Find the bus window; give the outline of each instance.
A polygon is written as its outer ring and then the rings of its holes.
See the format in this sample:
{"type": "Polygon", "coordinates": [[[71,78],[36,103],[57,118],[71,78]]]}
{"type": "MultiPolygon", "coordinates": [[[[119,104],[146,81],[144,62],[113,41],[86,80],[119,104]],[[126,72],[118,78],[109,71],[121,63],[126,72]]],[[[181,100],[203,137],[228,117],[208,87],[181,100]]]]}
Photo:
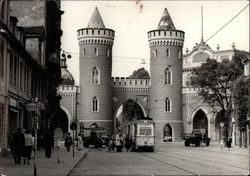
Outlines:
{"type": "Polygon", "coordinates": [[[151,135],[151,130],[152,132],[151,128],[140,128],[139,133],[139,135],[151,135]]]}

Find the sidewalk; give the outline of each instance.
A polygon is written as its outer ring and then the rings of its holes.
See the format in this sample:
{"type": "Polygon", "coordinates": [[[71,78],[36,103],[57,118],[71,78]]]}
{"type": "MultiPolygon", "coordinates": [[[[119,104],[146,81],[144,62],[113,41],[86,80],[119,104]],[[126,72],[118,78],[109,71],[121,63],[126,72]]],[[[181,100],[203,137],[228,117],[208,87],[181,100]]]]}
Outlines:
{"type": "Polygon", "coordinates": [[[167,143],[161,144],[158,146],[158,150],[166,149],[167,147],[174,148],[185,148],[191,150],[202,150],[212,152],[219,152],[228,153],[232,154],[239,155],[249,156],[250,154],[250,148],[241,148],[238,146],[234,146],[228,150],[228,148],[224,147],[222,151],[221,150],[220,144],[215,142],[210,143],[210,145],[208,146],[203,146],[197,147],[193,146],[187,147],[184,146],[184,142],[174,142],[170,143],[167,143]]]}
{"type": "MultiPolygon", "coordinates": [[[[75,147],[75,155],[73,159],[73,152],[72,147],[70,152],[66,151],[65,147],[63,147],[59,149],[60,157],[60,163],[58,163],[58,160],[57,153],[56,149],[52,149],[52,153],[51,158],[46,158],[45,155],[45,151],[43,150],[38,150],[37,153],[37,176],[47,176],[51,175],[56,176],[66,176],[83,157],[87,154],[88,150],[87,148],[83,148],[83,151],[78,151],[75,147]]],[[[1,162],[0,175],[3,174],[3,175],[12,176],[18,176],[22,175],[25,176],[34,175],[34,159],[31,159],[30,165],[26,165],[22,164],[14,164],[14,160],[11,156],[6,157],[6,156],[1,158],[1,162]]]]}

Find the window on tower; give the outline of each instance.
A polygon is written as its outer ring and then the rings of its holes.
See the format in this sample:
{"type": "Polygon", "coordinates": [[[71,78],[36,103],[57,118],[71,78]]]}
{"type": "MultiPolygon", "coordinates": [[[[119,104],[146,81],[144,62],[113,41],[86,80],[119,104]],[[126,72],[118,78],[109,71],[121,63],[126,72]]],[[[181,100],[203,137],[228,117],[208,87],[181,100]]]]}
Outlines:
{"type": "Polygon", "coordinates": [[[84,47],[82,52],[83,54],[84,57],[86,54],[86,49],[84,47]]]}
{"type": "Polygon", "coordinates": [[[106,51],[106,56],[109,57],[110,57],[110,50],[108,48],[106,51]]]}
{"type": "Polygon", "coordinates": [[[168,96],[165,100],[165,112],[171,112],[171,101],[169,97],[168,96]]]}
{"type": "Polygon", "coordinates": [[[98,48],[94,48],[94,52],[95,56],[98,56],[98,48]]]}
{"type": "Polygon", "coordinates": [[[181,51],[182,50],[178,49],[178,58],[181,58],[181,51]]]}
{"type": "Polygon", "coordinates": [[[157,50],[153,50],[153,58],[156,58],[157,56],[157,50]]]}
{"type": "Polygon", "coordinates": [[[169,57],[170,55],[170,50],[168,49],[166,49],[166,57],[169,57]]]}
{"type": "Polygon", "coordinates": [[[172,73],[169,67],[168,66],[165,70],[165,75],[164,84],[169,85],[173,84],[172,83],[172,73]]]}
{"type": "Polygon", "coordinates": [[[92,78],[91,81],[92,79],[91,83],[94,84],[100,84],[100,72],[98,68],[96,67],[95,66],[92,70],[92,76],[91,74],[92,78]]]}
{"type": "Polygon", "coordinates": [[[95,95],[92,100],[92,112],[98,112],[99,110],[99,101],[96,97],[95,95]]]}

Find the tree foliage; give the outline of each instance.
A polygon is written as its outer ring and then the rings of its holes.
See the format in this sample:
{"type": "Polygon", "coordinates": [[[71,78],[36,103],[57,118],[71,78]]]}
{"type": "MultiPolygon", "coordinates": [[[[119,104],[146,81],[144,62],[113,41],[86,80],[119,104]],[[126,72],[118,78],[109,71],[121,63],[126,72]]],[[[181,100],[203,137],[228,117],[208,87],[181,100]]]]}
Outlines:
{"type": "Polygon", "coordinates": [[[213,108],[221,108],[223,114],[225,119],[229,119],[232,111],[232,90],[234,81],[243,73],[243,64],[240,62],[245,58],[244,54],[240,53],[235,55],[231,61],[227,60],[222,60],[222,62],[218,62],[214,59],[207,59],[207,62],[203,64],[198,68],[194,69],[194,74],[191,78],[190,82],[193,87],[198,88],[198,95],[203,99],[205,103],[209,105],[213,108]]]}
{"type": "Polygon", "coordinates": [[[149,79],[150,78],[149,74],[147,70],[144,69],[146,68],[141,67],[143,68],[136,69],[138,70],[133,71],[132,75],[129,76],[129,78],[144,79],[149,79]]]}
{"type": "Polygon", "coordinates": [[[238,121],[239,126],[241,129],[246,127],[247,121],[247,114],[249,113],[250,95],[250,79],[244,79],[244,77],[242,77],[237,83],[235,86],[234,91],[234,99],[237,111],[238,121]]]}
{"type": "Polygon", "coordinates": [[[141,108],[138,104],[138,103],[132,100],[128,100],[124,102],[123,105],[123,113],[124,119],[131,120],[135,118],[143,118],[144,116],[144,115],[141,108]]]}
{"type": "MultiPolygon", "coordinates": [[[[128,100],[123,103],[123,115],[124,119],[130,120],[134,118],[144,118],[144,115],[141,108],[136,101],[130,100],[128,100]]],[[[149,72],[142,67],[134,71],[130,77],[129,75],[129,78],[140,79],[150,79],[149,72]]]]}

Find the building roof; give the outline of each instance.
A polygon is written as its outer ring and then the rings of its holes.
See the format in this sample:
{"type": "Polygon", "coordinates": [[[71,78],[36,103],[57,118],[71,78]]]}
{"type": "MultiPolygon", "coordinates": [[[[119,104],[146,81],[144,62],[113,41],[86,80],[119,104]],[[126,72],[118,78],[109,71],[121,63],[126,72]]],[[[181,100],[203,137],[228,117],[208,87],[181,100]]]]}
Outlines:
{"type": "Polygon", "coordinates": [[[167,9],[168,8],[165,8],[163,14],[163,16],[162,16],[158,25],[158,29],[169,30],[175,30],[175,27],[173,23],[170,15],[167,9]]]}
{"type": "Polygon", "coordinates": [[[74,85],[75,83],[75,81],[72,75],[67,68],[61,68],[61,76],[62,80],[61,85],[74,85]]]}
{"type": "Polygon", "coordinates": [[[95,9],[89,22],[87,28],[105,28],[105,26],[102,19],[97,7],[95,7],[95,9]]]}
{"type": "Polygon", "coordinates": [[[61,72],[61,76],[62,80],[61,85],[74,85],[75,81],[72,75],[67,68],[66,59],[67,58],[63,58],[60,60],[61,72]]]}

